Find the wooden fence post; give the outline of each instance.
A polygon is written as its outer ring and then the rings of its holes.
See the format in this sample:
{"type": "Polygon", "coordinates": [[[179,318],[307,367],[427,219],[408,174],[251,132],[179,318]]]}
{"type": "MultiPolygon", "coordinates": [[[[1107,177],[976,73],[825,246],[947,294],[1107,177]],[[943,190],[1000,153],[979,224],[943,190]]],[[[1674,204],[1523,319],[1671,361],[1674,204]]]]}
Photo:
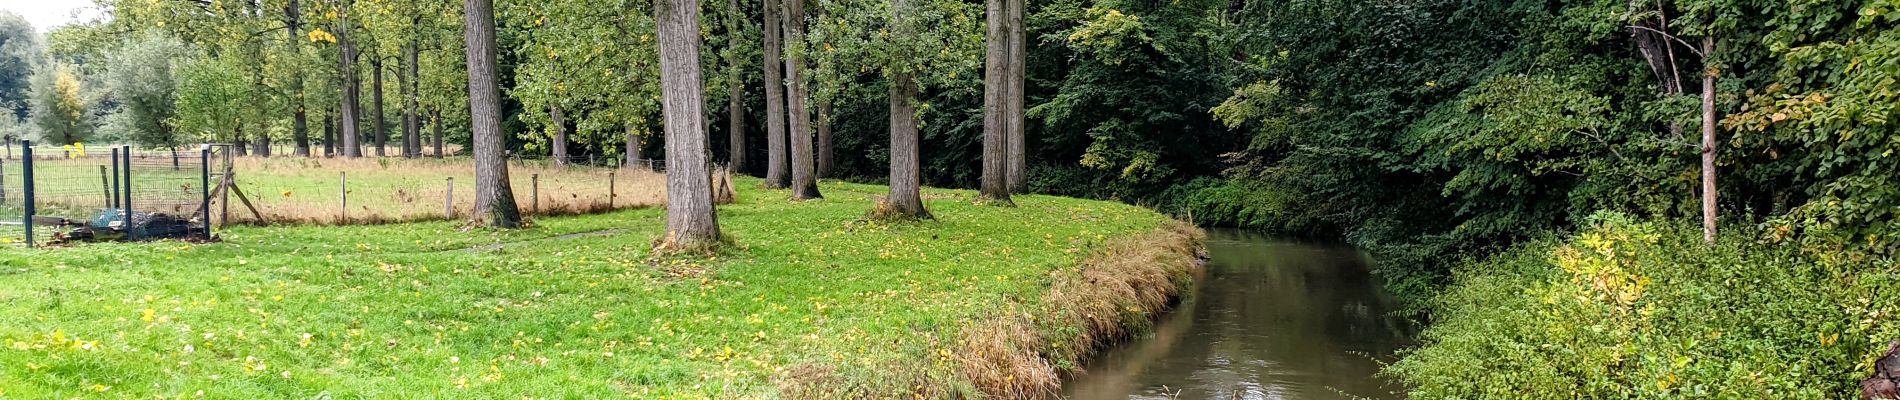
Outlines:
{"type": "Polygon", "coordinates": [[[617,197],[616,184],[616,173],[613,171],[609,171],[609,205],[608,209],[610,210],[614,209],[615,199],[617,197]]]}
{"type": "Polygon", "coordinates": [[[531,209],[533,214],[539,214],[538,178],[538,173],[534,174],[531,174],[531,209]]]}
{"type": "Polygon", "coordinates": [[[102,191],[105,196],[105,200],[106,208],[117,208],[116,199],[117,194],[113,189],[113,185],[106,166],[99,166],[98,168],[102,187],[102,191]]]}
{"type": "Polygon", "coordinates": [[[341,206],[340,221],[344,224],[348,224],[348,215],[347,196],[348,192],[347,185],[347,171],[343,172],[340,172],[340,206],[341,206]]]}
{"type": "Polygon", "coordinates": [[[446,177],[445,200],[445,217],[449,219],[454,219],[455,215],[453,196],[453,177],[446,177]]]}

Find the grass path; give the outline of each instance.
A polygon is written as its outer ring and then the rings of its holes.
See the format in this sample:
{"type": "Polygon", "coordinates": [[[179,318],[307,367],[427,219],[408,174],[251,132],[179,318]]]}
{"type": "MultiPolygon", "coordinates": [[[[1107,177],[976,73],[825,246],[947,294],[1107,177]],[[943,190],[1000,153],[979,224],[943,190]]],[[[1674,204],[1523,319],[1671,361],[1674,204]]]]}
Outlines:
{"type": "Polygon", "coordinates": [[[757,180],[743,180],[740,204],[720,207],[721,224],[738,246],[714,258],[652,258],[647,250],[663,228],[663,212],[655,209],[541,219],[532,230],[459,232],[451,222],[432,222],[376,226],[233,228],[219,245],[158,243],[94,245],[44,250],[0,249],[0,398],[136,397],[275,398],[596,398],[602,397],[677,398],[776,397],[784,372],[805,365],[829,365],[863,380],[879,380],[878,371],[947,375],[954,336],[1009,303],[1036,304],[1056,274],[1108,240],[1154,230],[1168,221],[1154,212],[1126,205],[1043,196],[1020,196],[1017,209],[970,205],[968,190],[926,190],[927,202],[940,221],[897,225],[868,224],[859,220],[884,187],[826,182],[823,201],[790,203],[786,192],[759,190],[757,180]],[[493,251],[459,251],[504,243],[493,251]]]}

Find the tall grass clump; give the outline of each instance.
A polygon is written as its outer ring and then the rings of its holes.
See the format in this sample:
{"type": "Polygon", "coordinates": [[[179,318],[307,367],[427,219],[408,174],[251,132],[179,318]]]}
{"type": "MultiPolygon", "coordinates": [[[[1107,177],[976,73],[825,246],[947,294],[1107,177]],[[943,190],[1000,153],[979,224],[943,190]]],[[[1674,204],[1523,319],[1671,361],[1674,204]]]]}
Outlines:
{"type": "Polygon", "coordinates": [[[1564,241],[1546,240],[1456,268],[1454,285],[1434,300],[1435,324],[1424,332],[1423,344],[1386,371],[1411,386],[1411,399],[1738,398],[1786,399],[1857,398],[1856,381],[1866,377],[1890,339],[1900,338],[1900,271],[1892,260],[1808,251],[1801,247],[1763,241],[1747,229],[1730,229],[1713,246],[1702,242],[1699,230],[1684,224],[1644,222],[1613,214],[1595,216],[1587,229],[1564,241]]]}

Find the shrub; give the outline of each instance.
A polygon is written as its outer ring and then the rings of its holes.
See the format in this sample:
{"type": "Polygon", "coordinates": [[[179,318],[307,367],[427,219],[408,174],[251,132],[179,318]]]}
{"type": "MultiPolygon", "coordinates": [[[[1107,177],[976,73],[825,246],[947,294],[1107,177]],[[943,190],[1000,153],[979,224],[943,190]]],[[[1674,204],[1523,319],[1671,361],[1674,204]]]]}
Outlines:
{"type": "Polygon", "coordinates": [[[1685,225],[1636,221],[1618,214],[1592,216],[1588,229],[1563,242],[1544,240],[1454,270],[1455,284],[1434,300],[1436,324],[1425,331],[1421,348],[1410,351],[1386,372],[1410,384],[1412,399],[1463,398],[1855,398],[1856,381],[1870,374],[1870,364],[1890,339],[1900,338],[1900,324],[1891,320],[1900,308],[1900,272],[1892,261],[1846,263],[1792,246],[1756,241],[1747,229],[1733,229],[1712,246],[1702,244],[1699,231],[1685,225]]]}

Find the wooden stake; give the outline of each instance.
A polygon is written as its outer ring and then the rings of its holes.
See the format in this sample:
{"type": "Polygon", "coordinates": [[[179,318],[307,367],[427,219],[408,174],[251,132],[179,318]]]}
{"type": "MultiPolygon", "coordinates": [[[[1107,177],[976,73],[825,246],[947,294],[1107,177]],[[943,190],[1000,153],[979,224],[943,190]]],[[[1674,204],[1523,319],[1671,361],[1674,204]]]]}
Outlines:
{"type": "Polygon", "coordinates": [[[446,177],[445,196],[445,217],[449,219],[454,219],[455,217],[453,194],[453,177],[446,177]]]}

